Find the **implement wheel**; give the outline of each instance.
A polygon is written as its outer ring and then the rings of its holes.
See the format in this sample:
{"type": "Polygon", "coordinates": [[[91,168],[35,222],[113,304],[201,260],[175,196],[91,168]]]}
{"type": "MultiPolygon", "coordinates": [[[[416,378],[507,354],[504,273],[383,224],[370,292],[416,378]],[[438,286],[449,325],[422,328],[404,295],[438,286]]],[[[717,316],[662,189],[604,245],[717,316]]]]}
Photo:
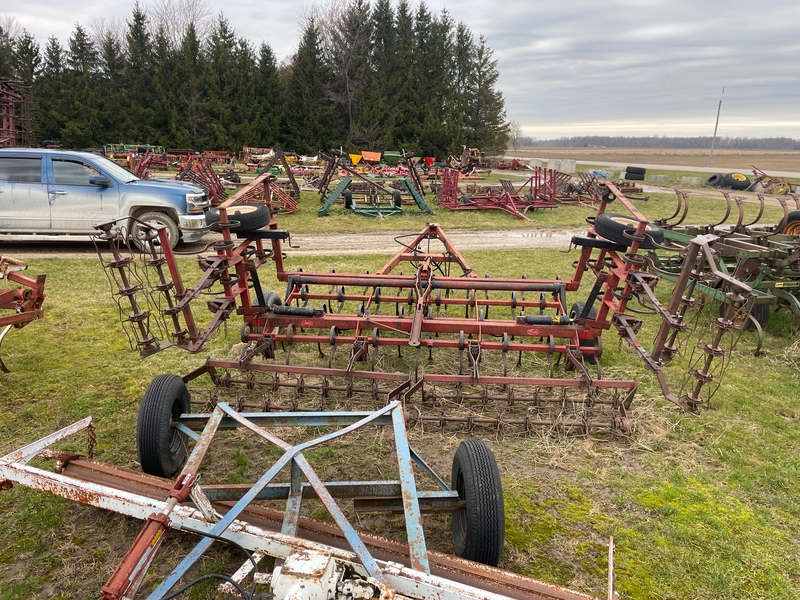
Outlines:
{"type": "MultiPolygon", "coordinates": [[[[266,205],[254,203],[243,203],[241,204],[233,204],[227,210],[228,221],[237,222],[228,229],[232,232],[238,232],[243,233],[257,230],[269,224],[271,217],[270,210],[266,205]]],[[[210,209],[205,216],[206,223],[214,231],[220,231],[221,227],[219,226],[220,216],[218,209],[210,209]]]]}
{"type": "Polygon", "coordinates": [[[794,236],[800,235],[800,210],[798,210],[789,212],[786,218],[780,221],[776,229],[777,233],[794,236]]]}
{"type": "MultiPolygon", "coordinates": [[[[742,319],[740,315],[734,315],[734,324],[736,328],[745,331],[752,331],[756,329],[755,320],[763,331],[770,319],[770,304],[754,304],[748,317],[742,319]]],[[[721,303],[719,309],[719,314],[722,318],[725,313],[725,304],[721,303]]]]}
{"type": "Polygon", "coordinates": [[[139,460],[143,471],[148,474],[166,478],[170,478],[178,472],[186,459],[187,451],[187,435],[175,428],[174,424],[181,414],[189,412],[190,404],[190,396],[185,384],[179,376],[164,374],[156,377],[147,388],[140,407],[137,424],[137,444],[139,460]]]}
{"type": "Polygon", "coordinates": [[[454,548],[456,556],[492,566],[497,566],[503,549],[505,528],[503,491],[498,468],[493,454],[486,444],[479,440],[472,439],[461,442],[453,458],[451,488],[458,492],[459,499],[465,501],[467,507],[452,514],[452,525],[454,548]]]}
{"type": "MultiPolygon", "coordinates": [[[[636,231],[639,222],[631,216],[610,213],[602,213],[597,216],[594,224],[597,235],[610,241],[629,247],[633,242],[632,236],[636,231]]],[[[654,249],[663,242],[664,236],[663,230],[649,222],[645,227],[644,238],[639,245],[641,249],[654,249]]]]}

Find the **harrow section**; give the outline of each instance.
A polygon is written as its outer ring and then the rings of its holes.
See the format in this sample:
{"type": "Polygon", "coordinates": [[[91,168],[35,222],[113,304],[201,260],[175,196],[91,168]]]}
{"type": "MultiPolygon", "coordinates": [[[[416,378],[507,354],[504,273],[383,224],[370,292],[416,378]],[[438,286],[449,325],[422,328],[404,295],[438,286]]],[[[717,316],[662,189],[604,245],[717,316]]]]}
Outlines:
{"type": "MultiPolygon", "coordinates": [[[[215,245],[216,255],[198,258],[203,274],[194,288],[184,285],[169,247],[160,255],[154,249],[144,265],[151,274],[140,279],[151,284],[132,285],[132,264],[121,256],[113,224],[105,225],[101,237],[111,243],[113,259],[105,263],[123,298],[130,300],[133,313],[123,319],[132,330],[131,340],[144,356],[172,344],[193,352],[201,351],[215,330],[235,312],[244,319],[238,360],[208,359],[202,367],[183,378],[190,382],[207,373],[214,384],[203,401],[213,406],[225,389],[235,390],[234,407],[262,410],[374,409],[388,393],[406,403],[409,420],[470,431],[479,427],[524,433],[543,427],[566,432],[600,429],[629,432],[628,414],[638,382],[606,378],[600,363],[603,330],[614,328],[656,375],[666,398],[685,409],[696,410],[719,383],[713,364],[724,361],[733,345],[727,319],[691,320],[700,307],[696,298],[698,271],[711,260],[714,235],[693,238],[668,302],[662,303],[654,290],[659,278],[646,272],[649,260],[639,251],[659,247],[664,232],[647,221],[610,183],[587,235],[572,238],[580,253],[571,279],[480,278],[437,224],[428,224],[419,234],[396,238],[402,249],[374,274],[286,272],[281,242],[290,236],[273,220],[250,214],[251,205],[222,204],[214,224],[226,238],[215,245]],[[693,333],[705,336],[676,396],[661,369],[680,352],[681,344],[693,333]],[[626,308],[632,298],[662,320],[652,350],[647,351],[636,337],[644,322],[626,308]],[[192,311],[192,301],[211,293],[211,321],[201,330],[192,311]],[[287,284],[282,294],[267,290],[259,270],[268,260],[275,263],[278,281],[287,284]],[[604,209],[617,200],[632,216],[609,213],[604,209]],[[589,275],[589,293],[578,294],[584,275],[589,275]],[[152,331],[155,321],[165,333],[162,343],[152,331]]],[[[727,316],[748,311],[752,301],[748,285],[723,277],[730,289],[721,299],[727,316]]]]}

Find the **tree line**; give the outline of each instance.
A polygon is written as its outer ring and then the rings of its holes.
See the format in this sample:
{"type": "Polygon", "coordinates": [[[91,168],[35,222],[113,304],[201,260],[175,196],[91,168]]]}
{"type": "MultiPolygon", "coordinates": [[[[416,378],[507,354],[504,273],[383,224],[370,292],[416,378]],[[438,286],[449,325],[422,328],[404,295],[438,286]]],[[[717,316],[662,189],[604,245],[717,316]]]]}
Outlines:
{"type": "MultiPolygon", "coordinates": [[[[594,147],[598,146],[612,148],[665,148],[710,149],[712,141],[712,136],[684,137],[640,136],[636,137],[622,136],[575,136],[544,140],[539,140],[529,137],[519,137],[518,145],[529,147],[537,146],[552,147],[594,147]]],[[[752,138],[742,137],[718,137],[714,143],[714,147],[718,149],[777,150],[800,150],[800,141],[787,137],[752,138]]]]}
{"type": "Polygon", "coordinates": [[[211,19],[203,0],[160,0],[145,10],[137,1],[124,24],[95,21],[88,27],[77,23],[65,47],[53,36],[41,47],[35,37],[9,20],[0,21],[0,78],[18,82],[32,90],[32,131],[35,141],[56,140],[64,147],[87,148],[110,143],[141,143],[200,150],[238,150],[245,146],[281,145],[284,149],[307,154],[334,147],[356,150],[404,149],[431,156],[459,155],[463,144],[493,153],[505,150],[509,134],[503,95],[496,87],[498,77],[497,62],[482,35],[476,38],[464,22],[454,23],[447,10],[434,15],[422,0],[415,10],[407,0],[400,0],[395,9],[390,0],[331,0],[326,6],[317,6],[301,18],[301,39],[294,55],[280,64],[267,41],[257,47],[237,34],[222,13],[211,19]]]}

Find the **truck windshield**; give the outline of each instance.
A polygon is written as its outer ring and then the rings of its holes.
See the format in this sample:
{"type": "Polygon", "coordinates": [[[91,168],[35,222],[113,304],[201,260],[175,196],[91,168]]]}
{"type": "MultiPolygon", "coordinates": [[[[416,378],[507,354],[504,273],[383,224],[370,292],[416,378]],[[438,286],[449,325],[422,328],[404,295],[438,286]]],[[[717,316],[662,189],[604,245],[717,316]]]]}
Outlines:
{"type": "Polygon", "coordinates": [[[114,162],[104,157],[97,156],[96,159],[98,166],[107,173],[117,180],[124,182],[132,182],[140,179],[128,170],[114,162]]]}

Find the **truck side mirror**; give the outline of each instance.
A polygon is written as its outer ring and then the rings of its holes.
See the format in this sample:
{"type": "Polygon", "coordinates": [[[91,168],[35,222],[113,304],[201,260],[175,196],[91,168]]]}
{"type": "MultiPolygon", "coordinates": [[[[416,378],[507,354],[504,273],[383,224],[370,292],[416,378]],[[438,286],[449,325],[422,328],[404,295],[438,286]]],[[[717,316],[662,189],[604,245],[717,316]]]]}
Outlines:
{"type": "Polygon", "coordinates": [[[111,187],[112,183],[110,179],[103,175],[91,175],[89,178],[89,184],[92,185],[102,187],[111,187]]]}

